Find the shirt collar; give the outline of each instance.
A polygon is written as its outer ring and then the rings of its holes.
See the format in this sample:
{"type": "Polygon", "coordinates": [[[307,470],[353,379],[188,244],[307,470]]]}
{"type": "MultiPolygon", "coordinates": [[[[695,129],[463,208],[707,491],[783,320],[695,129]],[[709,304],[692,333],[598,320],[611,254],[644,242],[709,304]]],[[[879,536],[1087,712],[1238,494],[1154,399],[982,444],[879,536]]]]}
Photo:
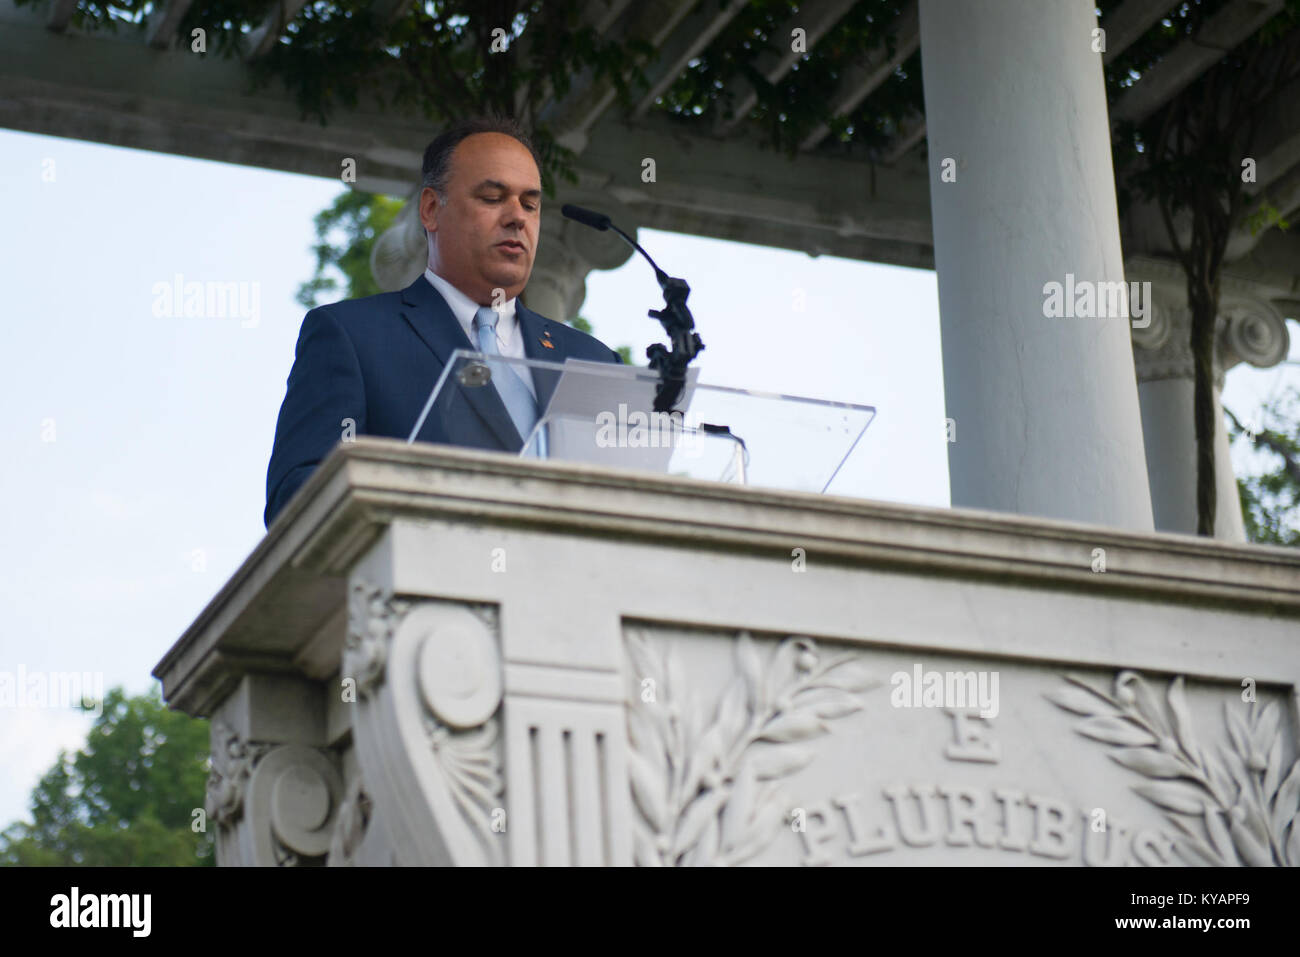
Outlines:
{"type": "MultiPolygon", "coordinates": [[[[441,295],[464,330],[471,343],[477,342],[473,327],[473,321],[480,305],[427,266],[424,275],[427,280],[441,295]]],[[[504,302],[500,308],[497,329],[498,339],[508,343],[513,334],[516,324],[516,296],[504,302]]]]}

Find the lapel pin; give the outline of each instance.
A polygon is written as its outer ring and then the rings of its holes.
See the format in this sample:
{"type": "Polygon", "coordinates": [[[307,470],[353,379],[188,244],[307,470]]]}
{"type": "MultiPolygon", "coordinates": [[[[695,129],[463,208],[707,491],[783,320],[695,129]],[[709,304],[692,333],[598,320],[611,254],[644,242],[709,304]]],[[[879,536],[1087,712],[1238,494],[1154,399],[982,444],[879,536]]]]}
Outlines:
{"type": "Polygon", "coordinates": [[[550,349],[555,349],[553,342],[549,340],[550,334],[548,329],[543,334],[543,338],[539,339],[540,344],[544,347],[550,349]]]}

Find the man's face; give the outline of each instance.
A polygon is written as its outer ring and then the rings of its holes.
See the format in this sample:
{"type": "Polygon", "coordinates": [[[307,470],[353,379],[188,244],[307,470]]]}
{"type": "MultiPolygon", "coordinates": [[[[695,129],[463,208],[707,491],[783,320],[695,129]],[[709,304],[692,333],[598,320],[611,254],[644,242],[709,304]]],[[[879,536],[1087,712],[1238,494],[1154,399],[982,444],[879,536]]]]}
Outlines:
{"type": "Polygon", "coordinates": [[[528,282],[537,249],[542,194],[538,168],[527,148],[509,135],[482,132],[465,138],[453,151],[443,197],[426,187],[421,193],[420,210],[422,224],[430,234],[430,265],[434,271],[483,306],[492,304],[495,289],[503,289],[505,300],[517,296],[528,282]]]}

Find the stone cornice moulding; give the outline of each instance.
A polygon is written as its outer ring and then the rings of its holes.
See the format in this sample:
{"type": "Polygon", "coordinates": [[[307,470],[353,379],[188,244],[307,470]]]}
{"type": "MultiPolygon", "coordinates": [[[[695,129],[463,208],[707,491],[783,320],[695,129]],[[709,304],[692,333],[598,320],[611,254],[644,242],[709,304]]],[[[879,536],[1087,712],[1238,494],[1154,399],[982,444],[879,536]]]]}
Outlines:
{"type": "Polygon", "coordinates": [[[804,548],[812,561],[967,579],[980,579],[1151,598],[1208,607],[1225,604],[1300,617],[1300,552],[1278,547],[1232,544],[1172,534],[1140,534],[1113,528],[964,509],[944,509],[731,485],[570,463],[524,461],[503,454],[367,437],[337,446],[273,523],[271,530],[155,668],[169,702],[189,713],[202,714],[227,691],[237,669],[287,670],[286,641],[305,646],[346,601],[344,571],[395,522],[448,519],[514,528],[563,529],[601,539],[628,539],[731,553],[765,554],[788,563],[792,547],[804,548]],[[1107,572],[1093,573],[1094,549],[1105,549],[1107,572]],[[279,599],[293,592],[299,604],[286,608],[279,599]]]}
{"type": "MultiPolygon", "coordinates": [[[[1181,265],[1172,259],[1140,254],[1129,257],[1125,260],[1125,279],[1130,282],[1151,281],[1163,295],[1177,298],[1186,305],[1186,276],[1181,265]]],[[[1232,263],[1225,263],[1220,279],[1220,297],[1250,300],[1285,301],[1286,292],[1282,289],[1262,291],[1259,283],[1232,276],[1232,263]]]]}

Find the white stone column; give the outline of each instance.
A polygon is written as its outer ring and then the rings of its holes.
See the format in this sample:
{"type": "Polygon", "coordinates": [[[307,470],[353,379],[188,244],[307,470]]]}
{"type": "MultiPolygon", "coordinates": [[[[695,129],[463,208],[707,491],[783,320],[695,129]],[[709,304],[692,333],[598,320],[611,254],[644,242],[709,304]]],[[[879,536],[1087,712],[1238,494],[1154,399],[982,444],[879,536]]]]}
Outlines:
{"type": "Polygon", "coordinates": [[[921,0],[920,12],[936,265],[940,300],[946,405],[959,439],[949,447],[952,504],[1074,520],[1138,530],[1153,528],[1128,322],[1125,318],[1046,318],[1045,284],[1083,281],[1095,284],[1124,281],[1101,56],[1091,48],[1096,19],[1089,0],[999,0],[995,4],[962,0],[921,0]],[[944,182],[946,160],[957,179],[944,182]]]}
{"type": "MultiPolygon", "coordinates": [[[[1194,430],[1194,379],[1188,375],[1148,379],[1143,377],[1159,365],[1158,360],[1139,360],[1139,390],[1155,528],[1161,531],[1197,534],[1198,520],[1196,496],[1197,482],[1197,451],[1194,430]]],[[[1221,378],[1214,389],[1216,419],[1215,452],[1216,515],[1214,538],[1244,542],[1245,532],[1230,455],[1230,448],[1220,402],[1221,378]]]]}
{"type": "MultiPolygon", "coordinates": [[[[1183,274],[1175,264],[1143,259],[1134,263],[1129,272],[1135,281],[1151,282],[1155,307],[1149,326],[1132,330],[1149,480],[1155,525],[1161,531],[1197,534],[1197,454],[1194,423],[1194,368],[1190,344],[1190,317],[1183,274]]],[[[1215,443],[1216,507],[1214,538],[1244,542],[1245,533],[1221,401],[1226,370],[1243,361],[1262,369],[1278,364],[1288,353],[1289,337],[1283,315],[1269,302],[1224,282],[1216,331],[1214,399],[1216,428],[1215,443]]]]}
{"type": "Polygon", "coordinates": [[[607,213],[620,228],[636,239],[636,222],[626,207],[604,194],[565,190],[557,198],[545,200],[541,237],[531,276],[523,297],[528,308],[555,321],[568,322],[577,316],[585,299],[585,276],[593,269],[614,269],[626,262],[634,252],[612,232],[600,232],[562,217],[559,211],[564,203],[572,203],[607,213]]]}
{"type": "Polygon", "coordinates": [[[377,238],[371,252],[370,263],[371,271],[380,289],[384,291],[403,290],[424,272],[428,261],[428,239],[419,217],[419,196],[422,188],[416,187],[396,217],[392,226],[377,238]]]}

